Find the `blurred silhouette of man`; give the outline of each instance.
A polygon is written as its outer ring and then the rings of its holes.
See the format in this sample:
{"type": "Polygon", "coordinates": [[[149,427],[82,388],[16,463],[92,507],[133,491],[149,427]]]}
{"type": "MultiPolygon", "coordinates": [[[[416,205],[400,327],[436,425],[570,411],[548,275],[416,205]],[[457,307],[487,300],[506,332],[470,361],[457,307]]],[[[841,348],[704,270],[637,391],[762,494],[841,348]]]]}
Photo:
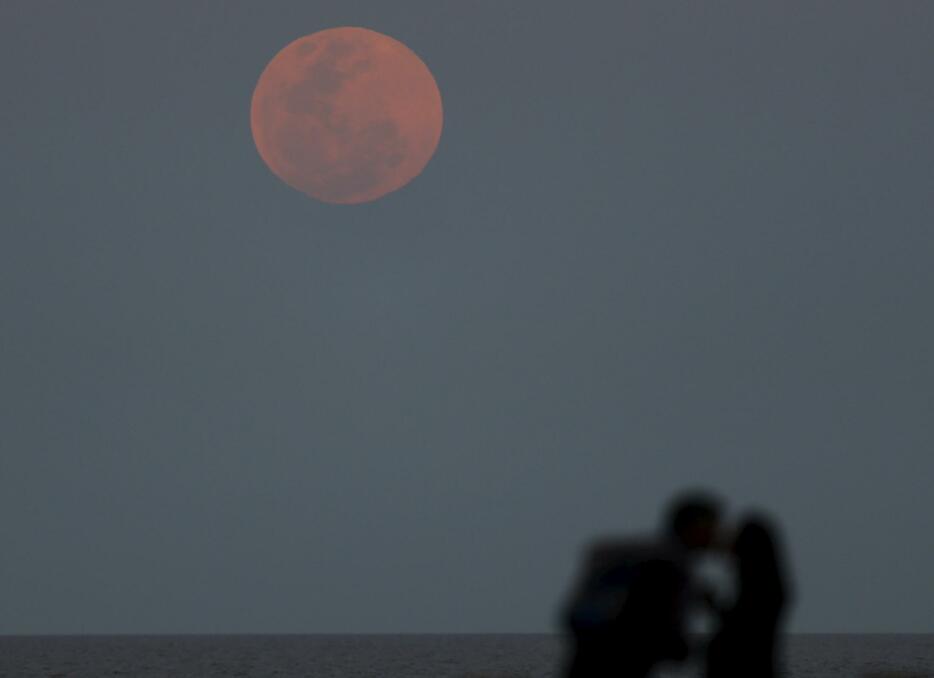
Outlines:
{"type": "Polygon", "coordinates": [[[713,545],[718,533],[721,512],[720,501],[708,493],[692,492],[681,495],[671,502],[661,535],[638,539],[606,540],[596,543],[586,556],[582,574],[564,614],[564,621],[572,636],[573,648],[566,676],[570,678],[641,678],[649,675],[660,662],[686,660],[689,650],[686,628],[687,609],[695,595],[691,582],[690,567],[693,557],[713,545]]]}

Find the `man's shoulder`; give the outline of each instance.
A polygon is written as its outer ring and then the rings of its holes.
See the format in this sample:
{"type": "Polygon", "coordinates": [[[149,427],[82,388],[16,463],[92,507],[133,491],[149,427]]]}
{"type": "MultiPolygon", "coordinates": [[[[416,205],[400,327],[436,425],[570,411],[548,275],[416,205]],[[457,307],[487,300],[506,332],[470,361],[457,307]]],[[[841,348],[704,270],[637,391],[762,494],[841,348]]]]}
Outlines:
{"type": "Polygon", "coordinates": [[[635,537],[623,538],[608,536],[595,539],[587,550],[588,558],[596,559],[655,560],[682,560],[682,551],[670,541],[649,535],[635,537]]]}

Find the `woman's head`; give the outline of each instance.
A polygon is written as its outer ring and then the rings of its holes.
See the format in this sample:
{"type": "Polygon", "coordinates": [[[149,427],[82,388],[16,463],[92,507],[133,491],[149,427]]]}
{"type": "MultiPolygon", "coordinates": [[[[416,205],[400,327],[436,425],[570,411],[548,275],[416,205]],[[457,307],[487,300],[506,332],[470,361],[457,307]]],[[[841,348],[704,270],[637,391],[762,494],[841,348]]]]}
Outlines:
{"type": "Polygon", "coordinates": [[[739,560],[774,560],[776,553],[774,538],[771,530],[761,518],[749,518],[741,524],[732,546],[733,553],[739,560]]]}
{"type": "Polygon", "coordinates": [[[742,521],[732,545],[732,554],[736,562],[741,585],[752,586],[758,589],[766,588],[780,595],[786,595],[787,583],[783,574],[784,569],[776,530],[765,518],[754,516],[742,521]]]}

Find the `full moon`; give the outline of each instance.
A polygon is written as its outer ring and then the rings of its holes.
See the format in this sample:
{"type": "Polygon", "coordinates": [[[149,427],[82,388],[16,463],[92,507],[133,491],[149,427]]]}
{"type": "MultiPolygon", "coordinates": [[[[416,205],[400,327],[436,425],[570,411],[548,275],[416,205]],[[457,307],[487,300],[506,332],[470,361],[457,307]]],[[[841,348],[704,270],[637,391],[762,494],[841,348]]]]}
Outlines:
{"type": "Polygon", "coordinates": [[[251,108],[251,129],[258,153],[274,174],[290,186],[326,203],[348,204],[370,202],[404,186],[423,171],[438,146],[443,120],[441,96],[432,74],[418,56],[401,42],[375,31],[356,27],[340,27],[317,32],[293,41],[277,53],[262,72],[253,94],[251,108]]]}

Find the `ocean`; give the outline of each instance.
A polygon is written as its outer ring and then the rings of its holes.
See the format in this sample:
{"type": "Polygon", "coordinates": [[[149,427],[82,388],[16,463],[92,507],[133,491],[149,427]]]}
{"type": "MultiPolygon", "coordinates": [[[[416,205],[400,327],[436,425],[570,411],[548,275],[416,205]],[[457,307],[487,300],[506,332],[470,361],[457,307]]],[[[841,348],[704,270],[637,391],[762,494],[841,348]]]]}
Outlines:
{"type": "MultiPolygon", "coordinates": [[[[0,675],[4,678],[321,678],[555,678],[559,677],[564,640],[554,635],[330,635],[128,636],[0,636],[0,675]]],[[[800,635],[787,638],[787,678],[934,678],[934,635],[800,635]]],[[[662,674],[667,678],[697,676],[695,667],[662,674]]]]}

